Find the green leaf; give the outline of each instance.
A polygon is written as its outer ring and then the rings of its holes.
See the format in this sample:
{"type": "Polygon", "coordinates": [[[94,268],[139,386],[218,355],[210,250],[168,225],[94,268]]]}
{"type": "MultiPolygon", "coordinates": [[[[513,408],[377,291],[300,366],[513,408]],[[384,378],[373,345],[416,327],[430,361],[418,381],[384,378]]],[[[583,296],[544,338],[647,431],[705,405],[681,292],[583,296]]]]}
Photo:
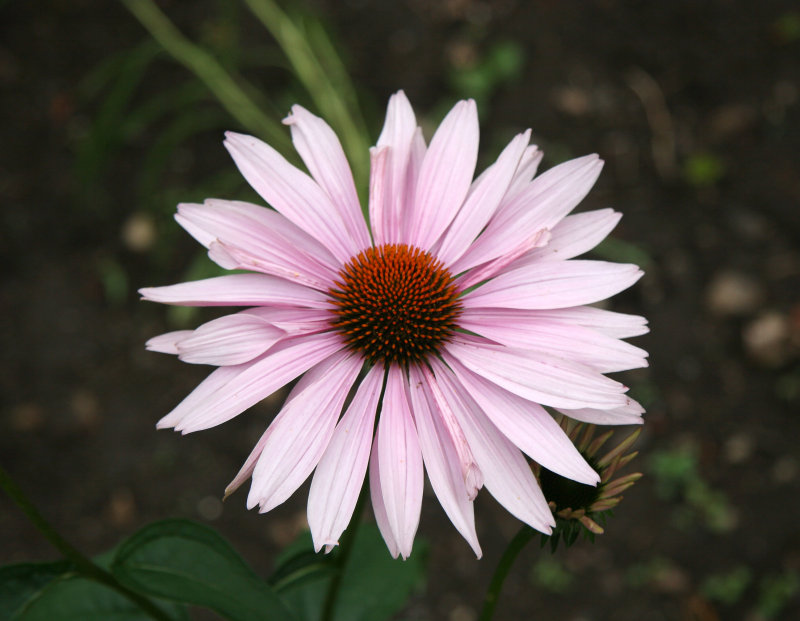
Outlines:
{"type": "MultiPolygon", "coordinates": [[[[0,569],[0,618],[16,621],[153,621],[151,617],[127,598],[111,588],[68,572],[68,563],[57,563],[16,565],[0,569]],[[20,593],[14,594],[9,598],[8,588],[15,586],[20,589],[20,593]]],[[[186,611],[182,606],[168,604],[161,607],[165,613],[177,620],[189,620],[186,611]]]]}
{"type": "Polygon", "coordinates": [[[29,563],[17,564],[0,567],[0,619],[14,619],[31,601],[36,599],[51,581],[69,572],[71,565],[66,560],[52,563],[29,563]]]}
{"type": "Polygon", "coordinates": [[[271,587],[255,575],[230,545],[211,528],[184,520],[166,520],[146,526],[121,545],[111,567],[112,572],[119,582],[131,589],[145,594],[211,608],[226,618],[235,621],[278,619],[282,621],[296,619],[294,615],[271,587]]]}
{"type": "Polygon", "coordinates": [[[330,578],[337,568],[331,556],[316,554],[309,544],[311,537],[305,536],[298,539],[285,549],[280,556],[278,562],[278,567],[269,579],[269,584],[279,592],[285,589],[294,589],[305,583],[313,582],[321,578],[330,578]]]}
{"type": "MultiPolygon", "coordinates": [[[[333,617],[334,621],[380,621],[388,618],[403,608],[408,598],[424,581],[427,545],[418,541],[410,558],[406,561],[392,559],[376,526],[363,524],[356,535],[353,549],[344,569],[333,617]]],[[[319,572],[314,580],[309,578],[293,583],[285,584],[281,592],[303,621],[320,621],[331,576],[325,572],[319,572]]],[[[311,547],[310,535],[306,534],[302,538],[307,549],[311,547]]]]}

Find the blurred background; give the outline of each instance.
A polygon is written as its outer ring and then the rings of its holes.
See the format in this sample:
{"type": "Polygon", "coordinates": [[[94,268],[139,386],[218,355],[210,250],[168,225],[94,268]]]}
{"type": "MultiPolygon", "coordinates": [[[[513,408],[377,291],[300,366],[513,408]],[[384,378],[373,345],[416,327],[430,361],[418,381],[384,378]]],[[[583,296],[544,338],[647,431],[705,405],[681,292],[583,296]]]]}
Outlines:
{"type": "MultiPolygon", "coordinates": [[[[489,163],[513,134],[531,126],[548,166],[594,151],[606,161],[604,173],[580,210],[613,206],[625,216],[596,257],[642,264],[647,273],[638,285],[613,300],[609,308],[648,316],[652,333],[634,342],[650,351],[651,368],[623,375],[648,410],[632,467],[647,475],[626,496],[597,542],[551,553],[531,543],[518,558],[503,592],[496,619],[637,620],[800,619],[800,166],[800,8],[790,1],[552,2],[453,0],[311,0],[281,5],[315,45],[337,49],[352,78],[371,144],[379,133],[388,96],[402,87],[429,130],[459,98],[475,97],[482,116],[482,165],[489,163]]],[[[273,139],[274,126],[295,102],[321,113],[274,38],[243,1],[157,2],[185,44],[167,53],[124,3],[83,0],[0,1],[0,461],[53,523],[87,554],[100,554],[147,522],[171,516],[192,518],[217,528],[263,576],[270,572],[275,553],[304,529],[307,486],[267,517],[246,511],[244,491],[221,503],[222,494],[285,395],[281,393],[223,426],[185,437],[154,427],[209,371],[143,350],[148,337],[209,319],[203,312],[139,303],[136,288],[210,276],[214,269],[198,245],[171,220],[176,203],[213,197],[254,199],[221,144],[223,130],[254,131],[287,147],[288,131],[273,139]],[[263,116],[237,119],[226,96],[241,92],[263,116]],[[225,74],[236,88],[214,93],[208,82],[225,74]]],[[[477,528],[486,556],[478,562],[428,492],[418,535],[427,545],[428,580],[398,619],[474,621],[496,562],[520,525],[484,493],[476,501],[477,528]]],[[[55,559],[56,553],[6,497],[0,495],[0,563],[55,559]]]]}

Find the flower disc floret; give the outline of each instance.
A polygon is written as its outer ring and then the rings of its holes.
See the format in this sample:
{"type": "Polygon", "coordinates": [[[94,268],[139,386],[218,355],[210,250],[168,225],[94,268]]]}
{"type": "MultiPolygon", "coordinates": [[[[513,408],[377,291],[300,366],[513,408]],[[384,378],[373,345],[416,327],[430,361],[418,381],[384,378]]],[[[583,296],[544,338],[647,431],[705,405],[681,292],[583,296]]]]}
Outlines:
{"type": "Polygon", "coordinates": [[[350,260],[339,273],[339,277],[330,293],[335,306],[333,326],[343,334],[349,347],[360,352],[371,362],[399,363],[403,365],[424,359],[436,351],[454,333],[461,308],[457,288],[449,271],[429,253],[405,244],[388,244],[380,246],[368,248],[350,260]]]}

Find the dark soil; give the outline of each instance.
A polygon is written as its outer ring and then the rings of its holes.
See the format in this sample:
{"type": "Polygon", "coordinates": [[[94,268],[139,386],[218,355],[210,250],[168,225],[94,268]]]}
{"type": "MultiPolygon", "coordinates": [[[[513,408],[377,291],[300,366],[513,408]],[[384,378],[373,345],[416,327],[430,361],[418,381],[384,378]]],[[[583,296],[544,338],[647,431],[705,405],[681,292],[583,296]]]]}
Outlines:
{"type": "MultiPolygon", "coordinates": [[[[312,6],[339,39],[371,116],[374,139],[388,94],[403,87],[420,113],[450,104],[461,95],[448,75],[477,65],[501,42],[512,41],[525,53],[519,76],[489,89],[482,105],[484,145],[488,154],[515,132],[531,125],[551,164],[571,156],[597,151],[606,161],[605,172],[581,209],[613,206],[625,215],[606,252],[647,262],[645,279],[612,302],[612,308],[649,317],[652,333],[635,341],[651,353],[651,368],[624,377],[649,407],[634,468],[649,474],[630,490],[599,540],[551,555],[532,544],[520,556],[507,583],[496,618],[592,620],[756,619],[768,612],[770,585],[800,576],[800,454],[800,169],[800,15],[794,2],[525,2],[328,0],[312,6]],[[741,568],[748,577],[727,603],[708,582],[741,568]]],[[[164,308],[137,302],[136,287],[181,281],[198,250],[157,204],[202,198],[193,194],[172,198],[171,188],[189,188],[222,171],[236,172],[220,142],[222,129],[238,127],[221,113],[163,160],[163,187],[143,198],[139,186],[148,145],[160,135],[157,122],[128,138],[110,133],[100,161],[87,171],[76,158],[109,105],[109,94],[94,92],[87,78],[109,56],[128,52],[147,38],[139,23],[117,2],[51,0],[36,2],[0,2],[0,259],[0,460],[46,515],[72,542],[89,554],[101,553],[148,521],[177,515],[211,523],[263,574],[268,574],[274,553],[302,529],[307,487],[266,517],[245,510],[242,491],[222,505],[218,500],[280,402],[281,395],[218,428],[184,438],[154,426],[208,371],[144,351],[144,340],[170,328],[164,308]],[[131,239],[132,213],[156,224],[157,236],[142,252],[131,239]]],[[[520,525],[483,493],[475,509],[485,559],[477,561],[428,493],[418,534],[430,543],[429,583],[399,619],[474,620],[496,562],[520,525]]],[[[52,559],[57,555],[5,496],[0,496],[0,563],[52,559]]],[[[164,2],[159,4],[193,40],[226,35],[213,29],[222,3],[164,2]]],[[[190,76],[163,56],[136,86],[136,102],[190,76]]],[[[272,49],[268,36],[241,8],[233,46],[246,58],[272,49]]],[[[246,75],[267,92],[291,93],[295,85],[269,60],[250,58],[264,69],[246,75]]],[[[779,603],[775,618],[800,619],[797,584],[779,603]]],[[[179,116],[219,110],[210,100],[178,112],[179,116]]]]}

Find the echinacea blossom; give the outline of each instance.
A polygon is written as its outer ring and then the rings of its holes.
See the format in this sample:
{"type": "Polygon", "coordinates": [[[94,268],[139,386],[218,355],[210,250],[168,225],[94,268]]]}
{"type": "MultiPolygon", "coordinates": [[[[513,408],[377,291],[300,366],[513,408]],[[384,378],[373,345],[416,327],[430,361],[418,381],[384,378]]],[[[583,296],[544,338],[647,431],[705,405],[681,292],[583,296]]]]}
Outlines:
{"type": "Polygon", "coordinates": [[[371,154],[368,223],[364,219],[349,166],[337,137],[324,121],[297,105],[285,121],[308,174],[288,163],[277,151],[254,137],[228,132],[225,143],[242,175],[271,208],[222,199],[178,206],[177,220],[221,267],[246,272],[140,291],[146,300],[176,305],[248,307],[187,331],[172,332],[149,340],[148,349],[177,355],[183,361],[219,367],[157,425],[187,433],[209,428],[233,418],[293,380],[300,379],[225,493],[252,479],[246,506],[265,512],[284,502],[313,473],[308,502],[308,521],[316,550],[333,549],[351,518],[367,472],[375,519],[393,557],[410,555],[420,515],[425,473],[447,516],[480,557],[472,502],[483,486],[517,519],[547,534],[555,520],[527,458],[564,477],[593,486],[601,480],[546,407],[577,420],[603,424],[641,423],[642,408],[626,395],[627,388],[604,374],[646,365],[646,352],[621,340],[647,332],[645,319],[588,306],[630,287],[643,274],[636,265],[573,259],[597,245],[621,218],[612,208],[568,215],[591,189],[603,166],[596,154],[571,160],[535,177],[541,154],[526,131],[514,137],[492,165],[474,179],[480,133],[475,101],[457,102],[427,145],[406,96],[400,91],[389,100],[385,125],[371,154]]]}

